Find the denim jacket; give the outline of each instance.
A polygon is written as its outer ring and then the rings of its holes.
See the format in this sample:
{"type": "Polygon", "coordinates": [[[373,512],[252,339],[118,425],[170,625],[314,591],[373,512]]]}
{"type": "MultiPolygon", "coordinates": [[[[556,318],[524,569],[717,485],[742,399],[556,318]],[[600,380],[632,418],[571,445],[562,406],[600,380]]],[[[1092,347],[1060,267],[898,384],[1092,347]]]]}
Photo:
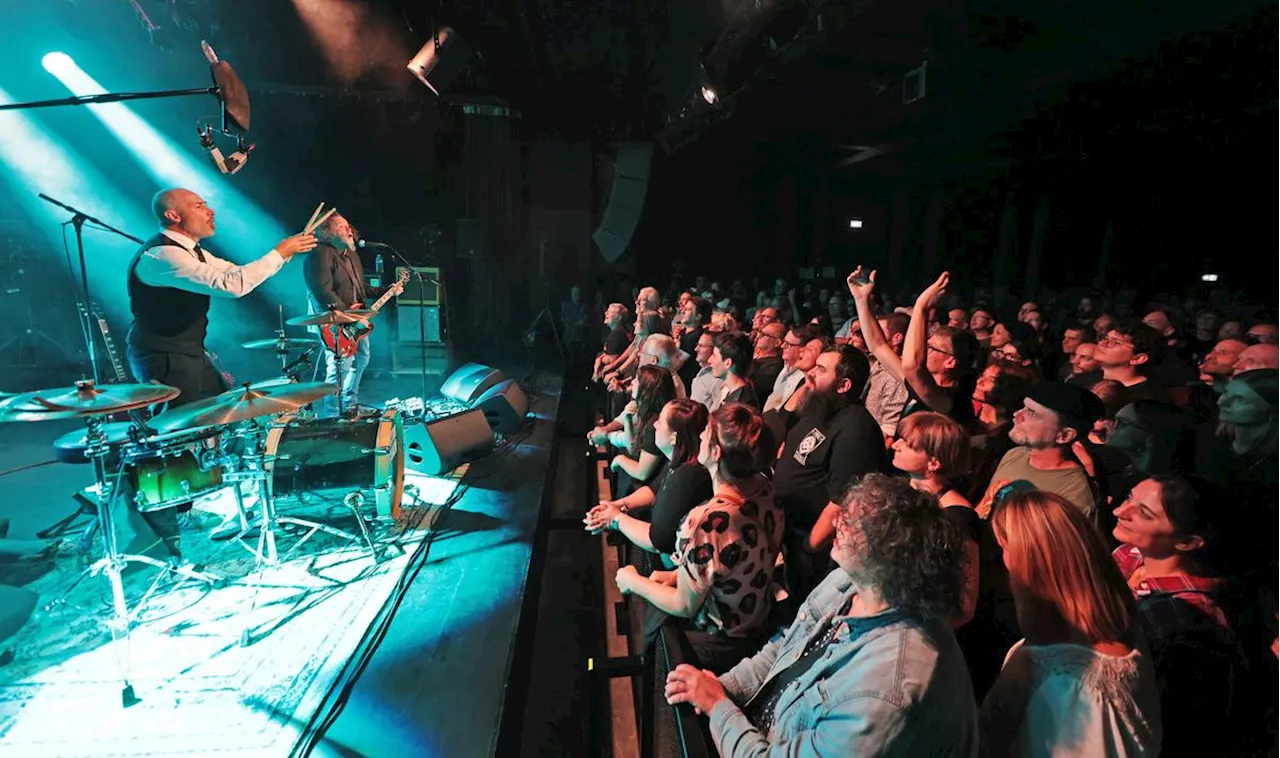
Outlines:
{"type": "Polygon", "coordinates": [[[794,622],[753,657],[745,659],[719,678],[729,696],[709,712],[711,733],[721,756],[862,756],[866,755],[975,756],[978,750],[977,711],[966,664],[950,630],[941,621],[922,623],[906,617],[877,627],[864,618],[838,617],[834,622],[843,625],[821,659],[784,691],[776,707],[773,728],[765,735],[752,725],[742,710],[770,679],[797,661],[828,619],[845,606],[855,590],[846,572],[837,568],[807,597],[794,622]]]}

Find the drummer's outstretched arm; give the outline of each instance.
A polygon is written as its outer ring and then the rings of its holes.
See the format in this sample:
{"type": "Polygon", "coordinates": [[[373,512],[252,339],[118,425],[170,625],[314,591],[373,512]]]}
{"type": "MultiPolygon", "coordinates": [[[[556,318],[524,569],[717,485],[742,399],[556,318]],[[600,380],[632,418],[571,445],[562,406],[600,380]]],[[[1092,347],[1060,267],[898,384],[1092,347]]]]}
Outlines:
{"type": "Polygon", "coordinates": [[[193,252],[175,244],[153,248],[143,253],[137,264],[136,274],[143,283],[153,286],[170,287],[212,296],[238,298],[250,293],[276,272],[294,255],[310,251],[316,244],[314,236],[307,234],[287,238],[257,260],[241,265],[218,258],[207,251],[203,252],[204,260],[200,260],[193,252]]]}

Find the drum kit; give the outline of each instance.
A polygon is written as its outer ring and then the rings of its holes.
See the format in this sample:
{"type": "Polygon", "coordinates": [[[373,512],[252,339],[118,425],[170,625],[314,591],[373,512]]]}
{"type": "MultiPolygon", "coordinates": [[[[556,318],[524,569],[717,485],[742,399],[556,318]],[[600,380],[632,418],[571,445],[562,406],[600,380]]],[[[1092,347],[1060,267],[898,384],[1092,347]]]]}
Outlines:
{"type": "MultiPolygon", "coordinates": [[[[161,384],[120,384],[101,386],[87,379],[70,386],[17,394],[0,394],[0,423],[79,419],[85,429],[62,436],[54,445],[59,461],[89,463],[94,467],[93,505],[103,553],[52,606],[61,604],[85,578],[102,574],[108,579],[116,625],[127,632],[143,606],[165,577],[218,587],[227,580],[181,561],[174,541],[162,558],[127,551],[119,542],[112,512],[119,499],[143,515],[178,507],[230,487],[238,510],[240,544],[255,556],[255,570],[280,563],[276,533],[283,529],[301,535],[293,550],[320,531],[361,546],[380,564],[387,546],[376,542],[367,522],[392,523],[397,519],[404,488],[403,431],[399,412],[393,408],[375,416],[354,420],[317,418],[308,408],[319,399],[337,393],[339,384],[302,381],[288,370],[305,362],[288,360],[291,351],[318,349],[321,340],[285,337],[282,330],[276,338],[243,343],[246,349],[276,351],[287,376],[243,386],[151,415],[147,412],[178,397],[179,389],[161,384]],[[276,499],[337,489],[340,503],[352,512],[359,534],[325,523],[277,513],[276,499]],[[134,603],[127,601],[123,578],[130,563],[160,569],[148,590],[134,603]],[[257,495],[256,515],[246,505],[241,482],[250,482],[257,495]],[[376,504],[373,516],[361,512],[370,499],[376,504]]],[[[343,311],[296,318],[311,323],[338,323],[343,311]]]]}

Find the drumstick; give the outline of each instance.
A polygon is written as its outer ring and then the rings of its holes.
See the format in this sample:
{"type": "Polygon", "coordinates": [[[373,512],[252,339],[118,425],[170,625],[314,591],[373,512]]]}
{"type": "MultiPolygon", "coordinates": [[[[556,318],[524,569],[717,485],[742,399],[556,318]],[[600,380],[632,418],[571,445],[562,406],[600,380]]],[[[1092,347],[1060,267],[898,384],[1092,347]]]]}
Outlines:
{"type": "Polygon", "coordinates": [[[330,210],[323,214],[320,218],[316,220],[305,229],[303,233],[311,233],[328,219],[332,215],[336,212],[336,208],[331,208],[330,210]]]}
{"type": "Polygon", "coordinates": [[[321,201],[311,215],[306,225],[304,225],[304,230],[309,231],[316,218],[322,210],[324,203],[321,201]]]}

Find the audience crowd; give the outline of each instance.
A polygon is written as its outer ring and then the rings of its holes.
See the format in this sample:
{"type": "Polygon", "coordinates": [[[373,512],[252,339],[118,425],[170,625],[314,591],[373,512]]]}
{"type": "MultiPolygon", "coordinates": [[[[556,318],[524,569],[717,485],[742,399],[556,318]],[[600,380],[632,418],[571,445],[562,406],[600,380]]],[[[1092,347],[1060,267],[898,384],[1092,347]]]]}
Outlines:
{"type": "Polygon", "coordinates": [[[612,409],[588,439],[617,449],[610,463],[621,487],[585,515],[588,531],[613,530],[655,559],[647,575],[627,565],[614,578],[620,591],[646,604],[646,641],[666,624],[683,629],[698,660],[675,669],[661,685],[668,703],[693,705],[722,755],[1262,755],[1276,753],[1278,404],[1280,364],[1274,316],[1233,303],[1158,295],[1142,302],[1132,290],[1005,303],[981,287],[963,292],[946,272],[909,298],[891,296],[875,272],[857,268],[842,284],[777,282],[751,300],[742,281],[638,289],[631,302],[600,303],[604,327],[590,377],[612,409]]]}

